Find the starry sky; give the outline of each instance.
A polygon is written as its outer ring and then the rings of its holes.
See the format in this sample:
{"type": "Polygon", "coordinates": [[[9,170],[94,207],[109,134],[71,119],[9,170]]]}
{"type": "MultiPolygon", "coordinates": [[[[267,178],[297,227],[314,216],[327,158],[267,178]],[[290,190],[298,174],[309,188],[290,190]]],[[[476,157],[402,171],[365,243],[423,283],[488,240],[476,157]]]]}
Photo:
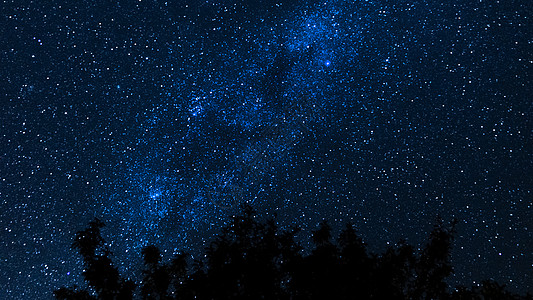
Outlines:
{"type": "MultiPolygon", "coordinates": [[[[148,0],[110,1],[51,1],[3,0],[0,9],[0,299],[47,299],[58,286],[82,284],[80,259],[70,248],[74,235],[96,216],[107,224],[104,232],[118,261],[140,261],[141,248],[151,243],[167,250],[166,255],[182,249],[197,254],[244,202],[253,205],[261,216],[276,216],[281,226],[299,225],[307,232],[325,218],[337,229],[352,221],[371,250],[379,251],[403,238],[421,247],[438,214],[446,220],[459,219],[452,259],[456,270],[449,283],[470,285],[492,278],[519,292],[532,291],[533,273],[533,148],[532,7],[528,1],[466,0],[433,1],[427,0],[222,1],[148,0]]],[[[138,266],[119,263],[120,270],[133,279],[139,275],[138,266]]]]}

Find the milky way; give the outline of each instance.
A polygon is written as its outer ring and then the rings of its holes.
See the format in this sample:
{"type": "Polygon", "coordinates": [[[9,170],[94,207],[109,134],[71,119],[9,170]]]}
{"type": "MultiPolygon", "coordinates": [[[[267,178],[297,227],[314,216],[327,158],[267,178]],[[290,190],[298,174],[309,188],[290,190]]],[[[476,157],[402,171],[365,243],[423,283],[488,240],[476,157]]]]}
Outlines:
{"type": "MultiPolygon", "coordinates": [[[[96,216],[107,224],[105,233],[118,260],[140,261],[140,249],[152,243],[171,253],[184,250],[196,255],[243,202],[252,204],[262,216],[276,215],[280,225],[313,230],[322,219],[329,220],[336,230],[346,222],[353,222],[370,248],[379,250],[401,239],[420,246],[437,215],[459,221],[452,259],[456,269],[449,283],[471,285],[490,277],[519,292],[530,291],[533,272],[532,236],[533,168],[531,9],[527,1],[507,3],[496,1],[448,1],[444,3],[393,1],[208,1],[200,2],[143,0],[102,3],[6,1],[1,5],[0,110],[0,231],[0,299],[39,299],[50,297],[52,289],[81,282],[79,259],[70,249],[74,234],[96,216]]],[[[128,277],[137,278],[140,270],[119,266],[128,277]]]]}

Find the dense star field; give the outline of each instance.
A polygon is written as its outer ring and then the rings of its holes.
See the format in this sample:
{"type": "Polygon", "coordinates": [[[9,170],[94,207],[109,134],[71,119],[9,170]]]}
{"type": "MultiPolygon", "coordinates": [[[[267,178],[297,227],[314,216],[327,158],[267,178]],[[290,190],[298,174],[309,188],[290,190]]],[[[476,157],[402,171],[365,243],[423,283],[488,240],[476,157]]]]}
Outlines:
{"type": "MultiPolygon", "coordinates": [[[[151,243],[170,252],[184,249],[194,254],[201,250],[228,218],[238,212],[240,203],[250,203],[262,216],[276,215],[281,226],[297,225],[311,231],[325,218],[337,230],[352,221],[370,248],[379,250],[401,239],[420,246],[438,215],[459,221],[452,256],[455,272],[449,283],[470,286],[484,279],[493,279],[518,292],[533,291],[533,154],[532,9],[530,1],[408,1],[396,0],[366,1],[159,1],[37,1],[16,0],[0,2],[0,299],[47,299],[55,288],[76,283],[82,285],[80,257],[70,249],[75,233],[97,216],[107,224],[104,232],[118,261],[140,261],[141,248],[151,243]]],[[[139,276],[140,269],[118,265],[131,278],[139,276]]]]}

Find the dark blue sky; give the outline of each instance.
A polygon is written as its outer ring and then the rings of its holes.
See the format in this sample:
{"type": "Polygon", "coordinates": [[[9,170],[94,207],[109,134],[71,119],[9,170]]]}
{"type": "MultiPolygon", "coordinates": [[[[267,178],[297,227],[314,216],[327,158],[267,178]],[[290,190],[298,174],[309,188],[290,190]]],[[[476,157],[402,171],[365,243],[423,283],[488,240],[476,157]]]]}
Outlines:
{"type": "MultiPolygon", "coordinates": [[[[227,219],[238,211],[238,203],[251,203],[261,215],[275,215],[282,226],[298,225],[309,231],[323,219],[329,220],[337,231],[345,222],[352,221],[371,248],[378,251],[402,238],[419,247],[439,214],[446,220],[459,219],[452,259],[456,270],[449,283],[469,285],[492,278],[518,292],[532,291],[533,271],[533,179],[532,24],[532,9],[528,1],[346,1],[190,1],[17,1],[0,3],[0,299],[46,299],[54,288],[81,282],[79,259],[70,249],[74,234],[96,216],[108,223],[105,232],[117,260],[140,261],[140,249],[151,242],[170,252],[185,249],[196,254],[227,219]]],[[[139,276],[139,269],[119,266],[129,277],[139,276]]]]}

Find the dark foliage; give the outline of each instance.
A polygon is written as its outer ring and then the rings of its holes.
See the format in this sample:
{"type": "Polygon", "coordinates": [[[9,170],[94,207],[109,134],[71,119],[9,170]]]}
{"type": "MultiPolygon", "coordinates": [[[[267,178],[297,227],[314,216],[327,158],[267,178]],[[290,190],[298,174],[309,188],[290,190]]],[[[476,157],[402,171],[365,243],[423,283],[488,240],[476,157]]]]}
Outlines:
{"type": "Polygon", "coordinates": [[[103,223],[97,219],[90,223],[87,229],[77,233],[73,246],[83,258],[85,266],[84,277],[90,289],[62,288],[54,292],[57,299],[162,299],[340,299],[533,299],[532,295],[524,296],[514,295],[495,282],[487,281],[476,287],[470,288],[460,287],[451,292],[445,280],[453,271],[449,258],[453,240],[455,221],[448,225],[439,220],[430,234],[426,245],[419,254],[409,245],[402,241],[379,255],[368,252],[365,244],[351,225],[347,225],[335,242],[332,238],[331,229],[325,221],[313,232],[312,239],[315,246],[308,255],[303,255],[303,248],[294,240],[299,228],[286,231],[280,230],[273,220],[257,222],[253,208],[246,206],[242,216],[235,216],[230,223],[208,247],[204,261],[197,261],[190,268],[187,254],[179,254],[166,264],[162,263],[161,251],[155,246],[148,246],[142,250],[145,267],[144,276],[136,297],[134,283],[123,279],[111,261],[111,254],[99,233],[103,223]]]}
{"type": "Polygon", "coordinates": [[[98,219],[90,222],[88,228],[77,233],[72,247],[79,252],[83,259],[85,269],[83,275],[87,283],[95,293],[74,288],[62,288],[54,292],[57,299],[98,299],[109,300],[114,299],[118,300],[125,299],[132,299],[136,285],[131,281],[126,280],[121,277],[118,271],[114,266],[110,257],[111,253],[105,244],[101,236],[100,229],[105,225],[98,219]]]}

